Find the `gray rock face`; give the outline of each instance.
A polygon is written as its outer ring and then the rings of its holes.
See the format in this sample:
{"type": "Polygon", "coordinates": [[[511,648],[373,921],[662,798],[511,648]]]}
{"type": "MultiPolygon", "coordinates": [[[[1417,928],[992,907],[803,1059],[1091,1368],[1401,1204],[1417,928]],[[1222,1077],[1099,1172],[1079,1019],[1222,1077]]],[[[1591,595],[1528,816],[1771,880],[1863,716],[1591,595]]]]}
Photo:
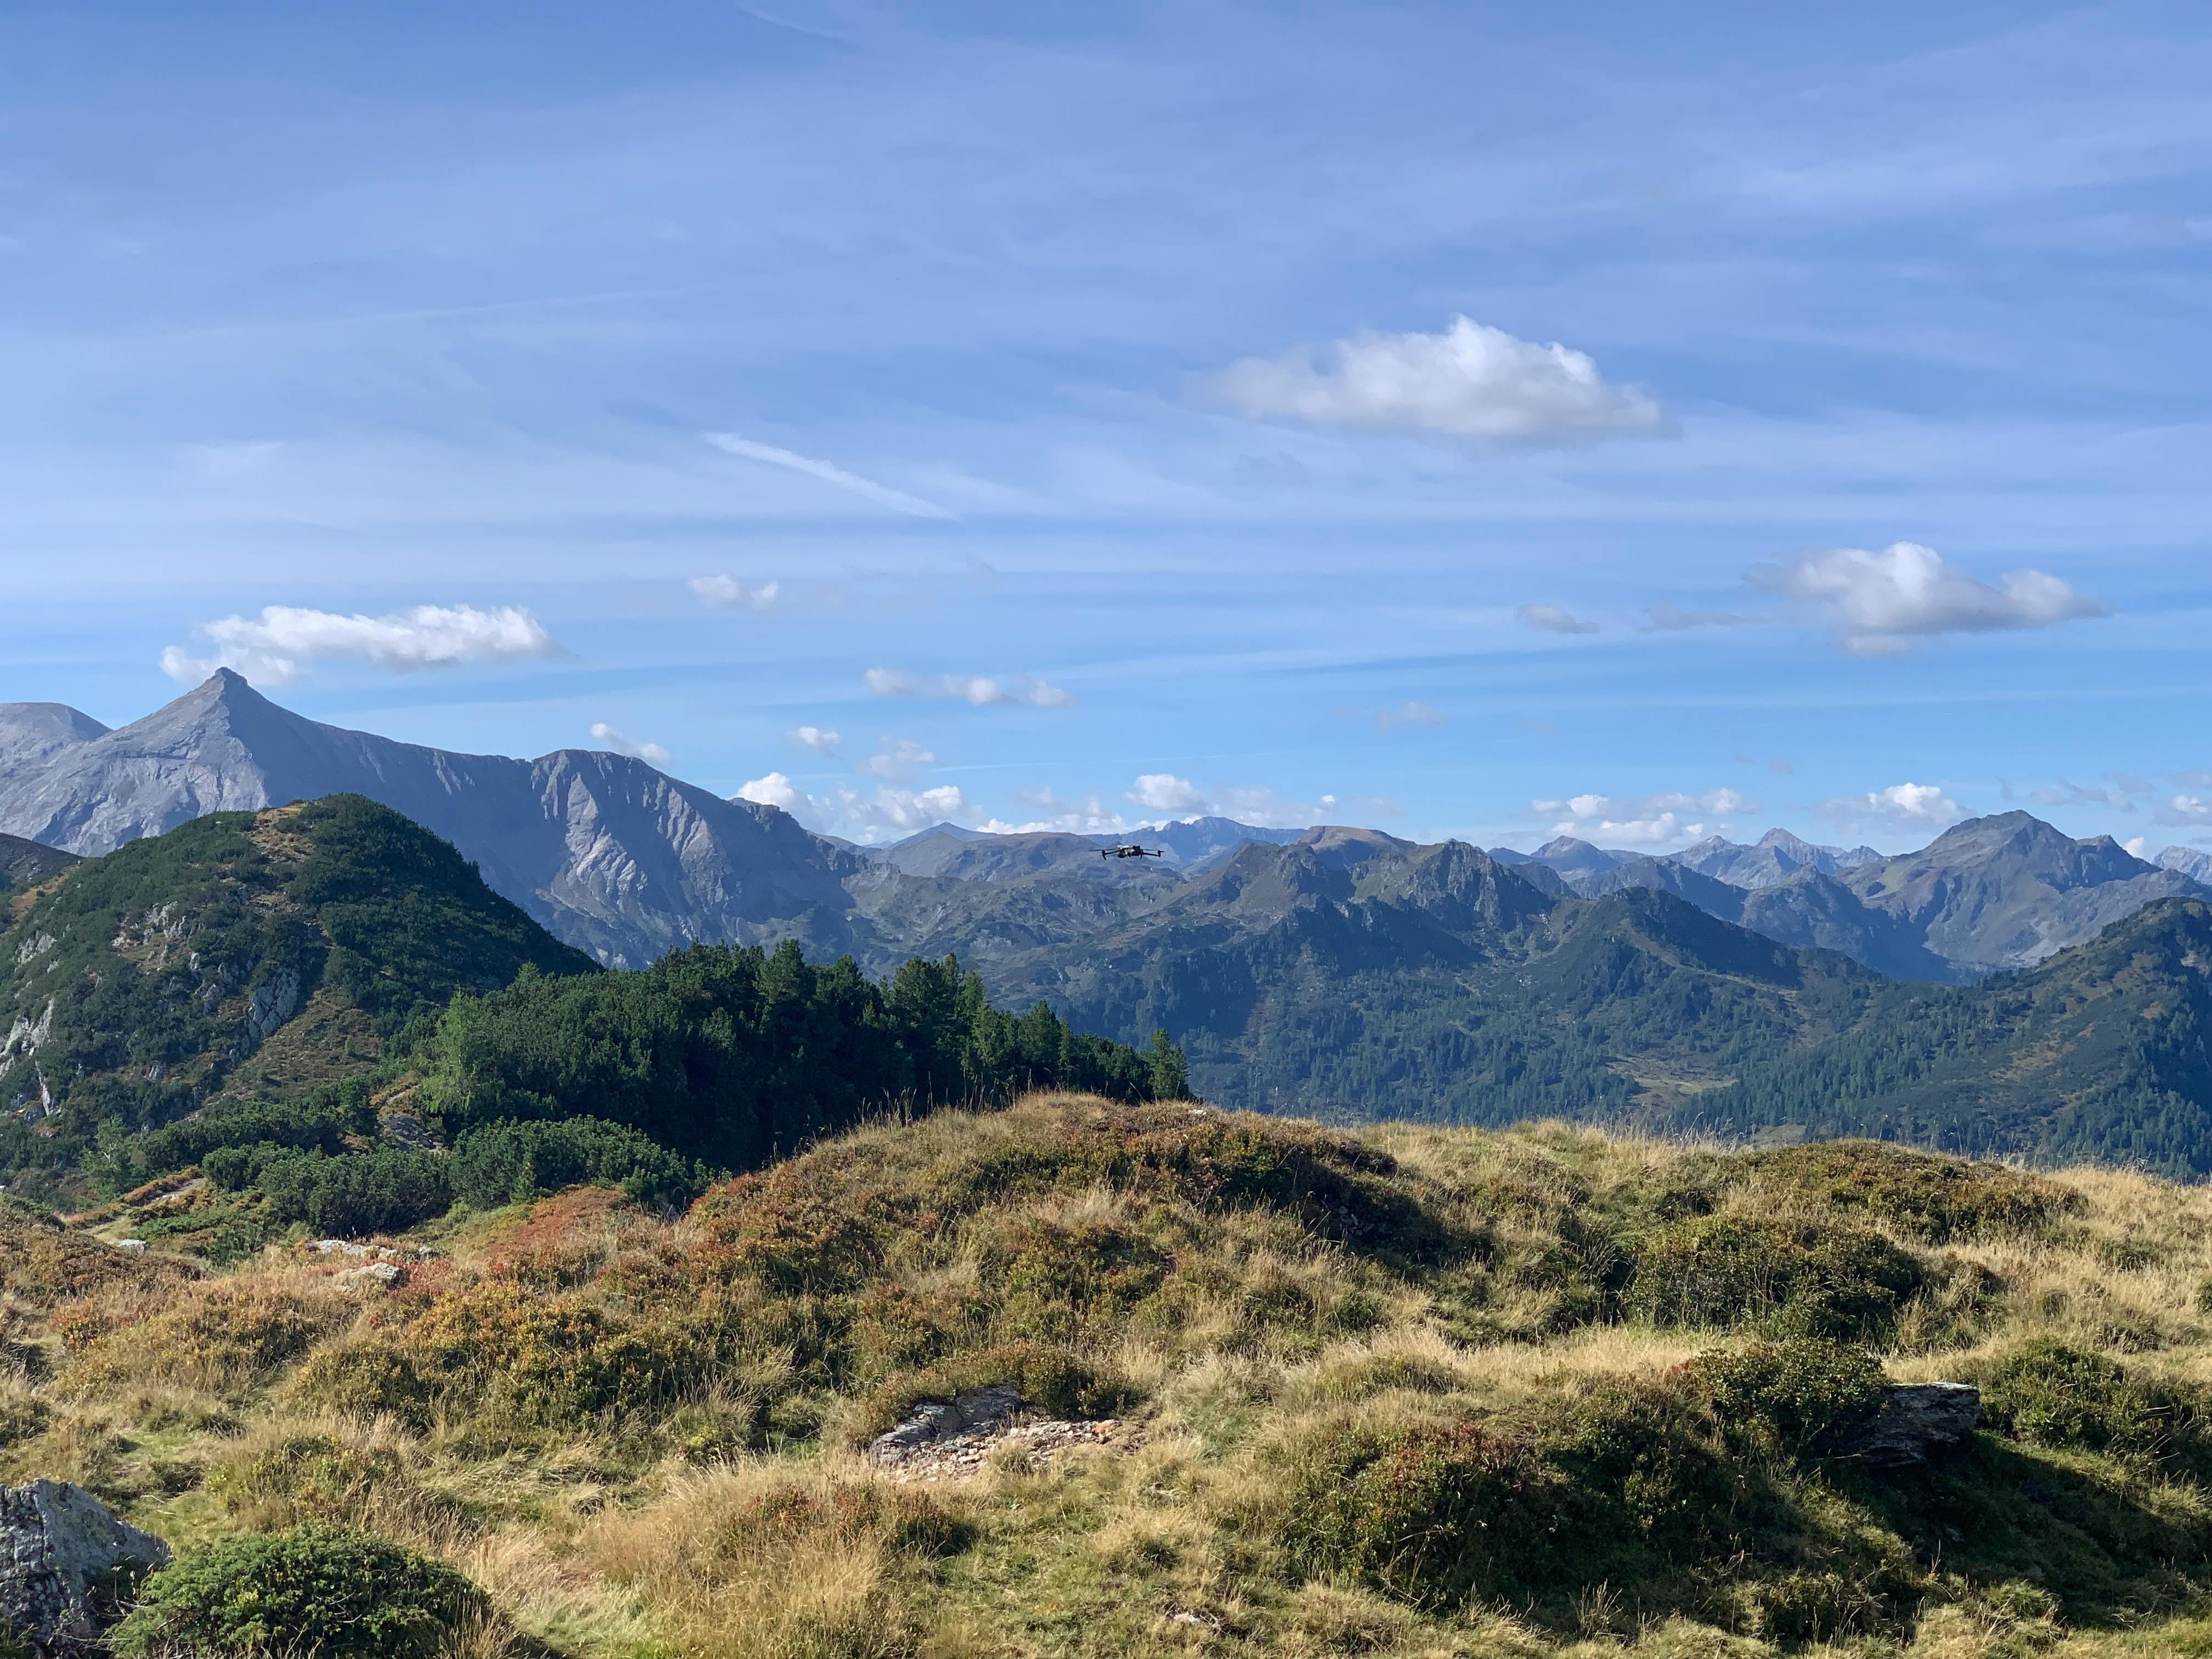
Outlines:
{"type": "Polygon", "coordinates": [[[870,1462],[881,1465],[898,1465],[940,1442],[998,1425],[1020,1410],[1022,1403],[1018,1392],[1010,1386],[994,1385],[957,1396],[955,1400],[923,1402],[902,1423],[873,1441],[867,1455],[870,1462]]]}
{"type": "Polygon", "coordinates": [[[1978,1389],[1973,1385],[1946,1382],[1893,1386],[1880,1411],[1856,1442],[1851,1454],[1859,1461],[1878,1468],[1897,1468],[1922,1463],[1967,1441],[1978,1425],[1980,1407],[1978,1389]]]}
{"type": "Polygon", "coordinates": [[[162,1540],[119,1521],[106,1506],[78,1486],[41,1480],[22,1486],[0,1489],[0,1625],[44,1655],[83,1652],[123,1610],[122,1599],[137,1577],[167,1562],[171,1552],[162,1540]]]}
{"type": "Polygon", "coordinates": [[[843,878],[868,867],[866,859],[813,836],[778,809],[722,798],[663,775],[641,761],[600,751],[559,750],[534,761],[451,753],[309,721],[272,703],[226,670],[143,720],[41,751],[27,741],[10,750],[0,718],[0,832],[92,856],[217,811],[256,810],[348,791],[368,796],[443,836],[478,865],[487,884],[563,939],[614,965],[638,967],[696,940],[769,944],[794,937],[817,954],[842,951],[852,945],[843,878]]]}

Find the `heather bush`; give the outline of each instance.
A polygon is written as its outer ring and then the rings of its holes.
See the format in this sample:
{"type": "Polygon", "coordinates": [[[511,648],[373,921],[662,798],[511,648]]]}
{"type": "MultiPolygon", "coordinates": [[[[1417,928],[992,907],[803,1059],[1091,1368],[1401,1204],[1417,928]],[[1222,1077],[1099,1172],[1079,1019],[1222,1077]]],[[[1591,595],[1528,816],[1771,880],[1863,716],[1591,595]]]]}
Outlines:
{"type": "Polygon", "coordinates": [[[1927,1281],[1921,1262],[1875,1232],[1847,1224],[1772,1220],[1730,1214],[1693,1218],[1660,1231],[1639,1251],[1622,1302],[1631,1315],[1662,1326],[1717,1327],[1749,1323],[1778,1334],[1798,1334],[1843,1340],[1881,1340],[1893,1327],[1901,1308],[1927,1281]]]}
{"type": "Polygon", "coordinates": [[[1880,1362],[1863,1348],[1811,1337],[1756,1343],[1737,1352],[1711,1352],[1700,1356],[1687,1370],[1689,1387],[1708,1404],[1725,1437],[1743,1449],[1793,1457],[1821,1456],[1839,1450],[1869,1421],[1886,1395],[1887,1386],[1880,1362]]]}
{"type": "Polygon", "coordinates": [[[186,1556],[152,1577],[140,1601],[108,1638],[118,1659],[437,1659],[459,1627],[489,1620],[490,1607],[482,1590],[449,1567],[367,1534],[324,1523],[310,1523],[276,1535],[251,1534],[226,1539],[186,1556]]]}

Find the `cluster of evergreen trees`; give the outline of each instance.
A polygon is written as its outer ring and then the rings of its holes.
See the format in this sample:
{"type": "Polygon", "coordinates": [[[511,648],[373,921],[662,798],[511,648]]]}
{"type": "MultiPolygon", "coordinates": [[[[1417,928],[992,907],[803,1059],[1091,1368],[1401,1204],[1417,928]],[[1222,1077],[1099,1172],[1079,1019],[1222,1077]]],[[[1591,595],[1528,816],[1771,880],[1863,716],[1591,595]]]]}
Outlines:
{"type": "Polygon", "coordinates": [[[450,1138],[492,1122],[559,1119],[582,1114],[640,1131],[663,1147],[725,1169],[752,1168],[887,1108],[996,1104],[1031,1089],[1078,1089],[1128,1102],[1179,1097],[1187,1090],[1183,1056],[1162,1031],[1146,1051],[1074,1031],[1042,1002],[1018,1017],[992,1006],[976,975],[962,973],[954,959],[908,961],[885,983],[872,982],[848,959],[817,965],[790,942],[769,953],[757,947],[696,945],[640,971],[556,979],[527,973],[503,992],[457,998],[431,1026],[410,1033],[410,1062],[422,1073],[421,1097],[432,1122],[450,1138]]]}

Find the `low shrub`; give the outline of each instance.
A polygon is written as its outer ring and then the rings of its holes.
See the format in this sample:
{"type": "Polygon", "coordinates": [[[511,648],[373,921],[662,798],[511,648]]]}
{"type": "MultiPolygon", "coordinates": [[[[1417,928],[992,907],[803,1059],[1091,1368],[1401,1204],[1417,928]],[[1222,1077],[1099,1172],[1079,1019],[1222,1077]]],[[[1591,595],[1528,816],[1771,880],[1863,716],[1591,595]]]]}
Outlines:
{"type": "Polygon", "coordinates": [[[1752,1323],[1778,1335],[1806,1335],[1839,1340],[1880,1340],[1890,1333],[1904,1304],[1926,1284],[1926,1273],[1917,1260],[1873,1231],[1857,1227],[1719,1215],[1691,1218],[1661,1231],[1640,1249],[1623,1302],[1626,1311],[1658,1326],[1722,1327],[1752,1323]]]}
{"type": "Polygon", "coordinates": [[[1712,1352],[1700,1356],[1686,1368],[1686,1380],[1692,1392],[1707,1404],[1722,1433],[1730,1443],[1747,1450],[1798,1457],[1819,1457],[1838,1452],[1869,1421],[1887,1395],[1887,1384],[1880,1363],[1863,1348],[1808,1337],[1754,1344],[1739,1352],[1712,1352]]]}
{"type": "Polygon", "coordinates": [[[664,1210],[681,1207],[696,1198],[706,1184],[697,1165],[676,1155],[634,1128],[588,1116],[545,1121],[502,1121],[468,1131],[457,1141],[451,1163],[452,1190],[463,1200],[481,1208],[523,1202],[580,1184],[618,1185],[633,1200],[664,1210]]]}
{"type": "Polygon", "coordinates": [[[162,1382],[236,1395],[262,1385],[345,1324],[358,1310],[351,1300],[325,1285],[258,1278],[215,1280],[161,1304],[135,1298],[112,1315],[97,1302],[57,1314],[57,1328],[82,1351],[70,1366],[70,1378],[81,1384],[111,1384],[119,1382],[162,1382]]]}
{"type": "Polygon", "coordinates": [[[1531,1577],[1548,1577],[1540,1565],[1555,1552],[1568,1494],[1560,1476],[1541,1460],[1532,1437],[1462,1419],[1389,1430],[1349,1419],[1299,1449],[1290,1499],[1280,1522],[1281,1538],[1303,1571],[1313,1577],[1354,1578],[1426,1607],[1498,1598],[1520,1600],[1532,1589],[1531,1577]]]}
{"type": "Polygon", "coordinates": [[[369,1534],[323,1523],[310,1523],[280,1534],[249,1534],[224,1540],[184,1558],[152,1577],[139,1603],[109,1636],[117,1659],[184,1659],[187,1656],[298,1656],[300,1659],[435,1659],[458,1627],[489,1620],[490,1605],[480,1589],[451,1568],[369,1534]]]}
{"type": "Polygon", "coordinates": [[[270,1217],[277,1223],[303,1222],[319,1233],[348,1237],[400,1231],[444,1212],[453,1202],[447,1156],[435,1152],[386,1149],[333,1156],[317,1150],[302,1151],[264,1142],[250,1146],[228,1147],[209,1153],[202,1166],[211,1179],[228,1190],[256,1188],[266,1195],[270,1217]]]}
{"type": "Polygon", "coordinates": [[[1880,1142],[1844,1139],[1746,1154],[1740,1167],[1764,1187],[1778,1189],[1803,1203],[1847,1216],[1861,1216],[1896,1227],[1929,1243],[2040,1231],[2087,1208],[2081,1194],[2057,1182],[1993,1163],[1975,1163],[1880,1142]]]}
{"type": "Polygon", "coordinates": [[[2201,1476],[2212,1474],[2212,1397],[2203,1389],[2137,1375],[2112,1359],[2047,1339],[2039,1339],[2007,1352],[1981,1373],[1984,1424],[1999,1433],[2029,1444],[2105,1452],[2177,1465],[2201,1476]]]}

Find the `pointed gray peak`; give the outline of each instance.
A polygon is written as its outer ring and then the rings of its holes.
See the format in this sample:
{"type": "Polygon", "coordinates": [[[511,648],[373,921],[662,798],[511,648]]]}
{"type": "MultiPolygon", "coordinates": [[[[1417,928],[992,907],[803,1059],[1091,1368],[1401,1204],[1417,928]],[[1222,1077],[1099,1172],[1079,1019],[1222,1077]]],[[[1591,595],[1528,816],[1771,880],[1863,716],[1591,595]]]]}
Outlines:
{"type": "Polygon", "coordinates": [[[1490,856],[1497,862],[1509,866],[1516,866],[1534,862],[1532,855],[1505,846],[1499,846],[1486,849],[1490,856]]]}
{"type": "Polygon", "coordinates": [[[2179,846],[2169,846],[2156,855],[2155,862],[2160,867],[2177,871],[2203,884],[2212,887],[2212,851],[2179,846]]]}
{"type": "Polygon", "coordinates": [[[1832,860],[1839,860],[1843,854],[1843,849],[1830,846],[1810,842],[1785,830],[1776,828],[1765,832],[1755,845],[1759,848],[1774,849],[1793,855],[1802,863],[1811,865],[1818,863],[1818,854],[1832,860]]]}
{"type": "Polygon", "coordinates": [[[1839,853],[1836,855],[1836,863],[1838,868],[1848,868],[1884,861],[1886,855],[1870,847],[1863,845],[1839,853]]]}
{"type": "Polygon", "coordinates": [[[890,848],[902,847],[935,838],[949,838],[955,841],[968,842],[991,839],[988,832],[975,830],[946,821],[940,822],[885,845],[890,848]]]}
{"type": "Polygon", "coordinates": [[[48,702],[0,703],[0,774],[42,763],[63,751],[106,735],[108,728],[93,718],[67,705],[48,702]]]}
{"type": "Polygon", "coordinates": [[[1599,873],[1640,856],[1630,852],[1601,848],[1577,838],[1562,835],[1538,848],[1532,855],[1534,860],[1547,865],[1570,879],[1580,875],[1599,873]]]}

